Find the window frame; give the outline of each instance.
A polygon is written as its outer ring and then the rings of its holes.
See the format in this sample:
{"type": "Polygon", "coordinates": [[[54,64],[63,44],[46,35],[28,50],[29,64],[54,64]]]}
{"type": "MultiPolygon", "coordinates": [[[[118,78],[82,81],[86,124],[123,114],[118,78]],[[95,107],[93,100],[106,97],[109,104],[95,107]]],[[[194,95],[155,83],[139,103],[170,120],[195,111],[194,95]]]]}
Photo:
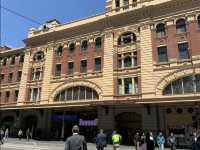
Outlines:
{"type": "Polygon", "coordinates": [[[161,46],[157,47],[157,51],[158,63],[165,63],[169,61],[168,54],[168,50],[166,45],[161,46]],[[165,52],[166,50],[165,54],[163,54],[165,49],[165,52]]]}
{"type": "Polygon", "coordinates": [[[182,18],[181,18],[177,20],[176,21],[176,33],[179,34],[186,33],[187,31],[186,19],[182,18]]]}
{"type": "Polygon", "coordinates": [[[190,59],[189,45],[189,43],[188,42],[184,42],[182,43],[178,43],[178,53],[179,51],[178,59],[181,60],[186,60],[190,59]],[[187,45],[187,50],[185,46],[184,48],[186,49],[183,49],[183,45],[187,45]],[[184,54],[185,55],[182,54],[183,52],[184,54]]]}

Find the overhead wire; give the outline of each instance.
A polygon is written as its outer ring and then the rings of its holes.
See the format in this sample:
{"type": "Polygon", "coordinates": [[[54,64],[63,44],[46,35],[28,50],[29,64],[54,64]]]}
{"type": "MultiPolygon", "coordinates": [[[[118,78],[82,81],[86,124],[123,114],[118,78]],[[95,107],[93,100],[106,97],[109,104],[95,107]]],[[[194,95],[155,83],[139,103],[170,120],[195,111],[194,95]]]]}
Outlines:
{"type": "Polygon", "coordinates": [[[1,3],[0,5],[0,9],[2,9],[10,13],[12,13],[12,14],[22,18],[29,21],[39,25],[42,25],[42,22],[41,24],[38,20],[37,22],[36,20],[24,15],[13,10],[4,6],[3,7],[1,3]]]}

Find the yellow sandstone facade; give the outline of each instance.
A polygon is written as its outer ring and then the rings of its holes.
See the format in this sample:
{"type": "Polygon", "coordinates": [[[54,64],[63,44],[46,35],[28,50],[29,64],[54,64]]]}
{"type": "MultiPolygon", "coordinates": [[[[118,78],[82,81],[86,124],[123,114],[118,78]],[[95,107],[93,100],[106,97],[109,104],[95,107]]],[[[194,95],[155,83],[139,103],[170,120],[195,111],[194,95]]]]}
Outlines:
{"type": "MultiPolygon", "coordinates": [[[[56,20],[52,20],[37,29],[30,29],[27,39],[23,41],[27,44],[24,48],[4,50],[0,50],[1,66],[1,74],[8,74],[9,79],[10,66],[3,65],[4,59],[11,61],[11,56],[24,54],[24,63],[21,69],[22,73],[20,82],[12,83],[8,83],[1,80],[1,106],[0,104],[2,126],[8,126],[14,130],[20,127],[24,129],[31,128],[36,132],[42,131],[44,136],[48,131],[52,130],[55,134],[47,137],[52,138],[64,138],[70,134],[69,130],[72,125],[80,123],[80,119],[85,121],[82,126],[83,133],[87,129],[95,135],[98,128],[104,128],[109,134],[114,129],[118,129],[121,134],[126,137],[125,144],[131,143],[131,139],[136,130],[143,129],[151,130],[154,132],[161,130],[167,134],[172,131],[179,135],[189,136],[192,127],[199,127],[199,123],[200,73],[200,45],[198,41],[200,40],[200,1],[191,0],[106,0],[106,12],[102,14],[65,24],[61,24],[56,20]],[[18,89],[19,93],[15,102],[12,98],[8,99],[8,91],[13,89],[18,89]],[[98,124],[94,121],[98,118],[98,124]],[[15,125],[11,124],[15,121],[15,125]]],[[[90,140],[92,135],[85,135],[90,140]]],[[[38,139],[46,137],[41,135],[38,139]]]]}

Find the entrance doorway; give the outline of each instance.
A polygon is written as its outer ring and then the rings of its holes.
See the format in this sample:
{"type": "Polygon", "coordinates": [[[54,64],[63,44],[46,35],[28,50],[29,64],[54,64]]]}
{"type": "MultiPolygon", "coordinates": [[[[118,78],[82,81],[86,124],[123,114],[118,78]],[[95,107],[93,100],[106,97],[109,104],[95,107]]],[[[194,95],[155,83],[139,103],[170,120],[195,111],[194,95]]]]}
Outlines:
{"type": "Polygon", "coordinates": [[[123,112],[125,113],[121,113],[115,117],[116,127],[117,131],[122,135],[123,139],[122,143],[127,145],[132,144],[133,144],[134,139],[134,135],[136,131],[141,130],[142,124],[142,118],[141,114],[138,114],[134,112],[123,112]]]}

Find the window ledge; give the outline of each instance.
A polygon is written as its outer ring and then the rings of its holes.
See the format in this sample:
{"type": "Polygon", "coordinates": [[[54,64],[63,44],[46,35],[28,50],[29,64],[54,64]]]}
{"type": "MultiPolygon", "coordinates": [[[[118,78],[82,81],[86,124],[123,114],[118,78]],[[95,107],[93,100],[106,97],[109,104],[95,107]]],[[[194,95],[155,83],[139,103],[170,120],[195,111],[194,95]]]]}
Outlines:
{"type": "Polygon", "coordinates": [[[114,71],[122,71],[135,69],[139,69],[141,67],[139,66],[136,66],[132,67],[120,68],[114,69],[114,71]]]}
{"type": "Polygon", "coordinates": [[[159,40],[167,39],[169,37],[166,35],[161,37],[157,37],[154,39],[159,40]]]}
{"type": "Polygon", "coordinates": [[[177,60],[177,64],[178,63],[191,62],[193,60],[190,58],[188,59],[181,59],[177,60]]]}

